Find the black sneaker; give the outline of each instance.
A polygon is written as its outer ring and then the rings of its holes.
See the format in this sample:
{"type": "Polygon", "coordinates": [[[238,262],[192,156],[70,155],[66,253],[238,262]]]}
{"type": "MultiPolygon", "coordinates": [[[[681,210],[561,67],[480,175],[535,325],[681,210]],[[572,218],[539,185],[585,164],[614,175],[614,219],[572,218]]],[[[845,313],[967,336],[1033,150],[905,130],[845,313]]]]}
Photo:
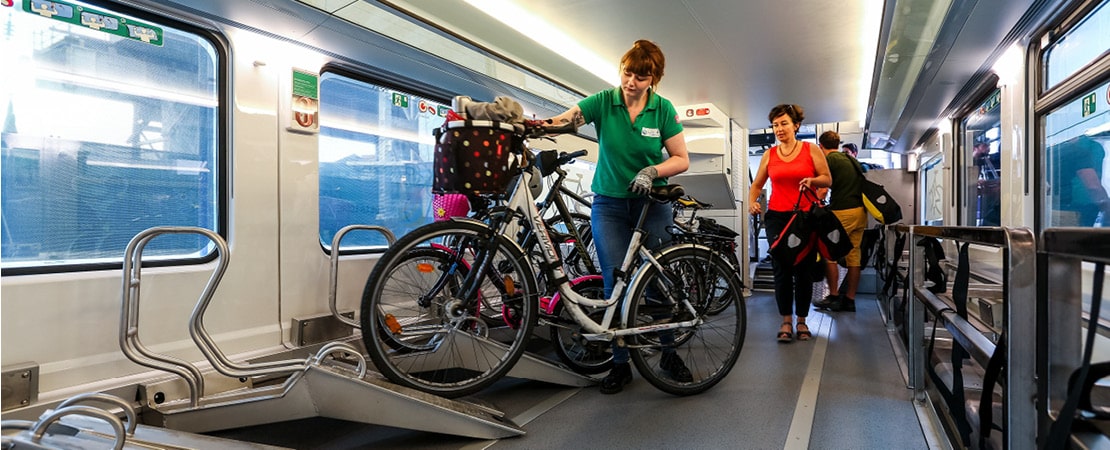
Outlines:
{"type": "Polygon", "coordinates": [[[841,297],[837,303],[834,307],[829,309],[833,311],[854,312],[856,311],[855,300],[844,297],[841,297]]]}
{"type": "Polygon", "coordinates": [[[692,382],[693,378],[691,373],[682,360],[675,352],[664,352],[660,361],[660,368],[667,372],[675,381],[686,383],[692,382]]]}
{"type": "Polygon", "coordinates": [[[600,392],[603,394],[614,394],[623,391],[623,386],[629,384],[632,380],[632,373],[629,363],[615,363],[609,373],[601,381],[600,392]]]}
{"type": "Polygon", "coordinates": [[[842,301],[842,297],[838,296],[828,295],[822,300],[818,300],[813,302],[813,306],[819,309],[827,309],[832,311],[836,311],[839,306],[842,301]]]}

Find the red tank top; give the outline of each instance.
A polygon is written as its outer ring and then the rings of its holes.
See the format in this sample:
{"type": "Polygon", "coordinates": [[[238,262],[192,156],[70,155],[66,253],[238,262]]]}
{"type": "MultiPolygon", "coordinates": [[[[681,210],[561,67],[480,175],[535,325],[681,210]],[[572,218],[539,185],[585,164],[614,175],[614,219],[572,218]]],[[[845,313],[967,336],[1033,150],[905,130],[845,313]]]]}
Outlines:
{"type": "MultiPolygon", "coordinates": [[[[778,155],[778,146],[774,147],[764,155],[770,157],[767,168],[769,180],[771,181],[771,194],[768,204],[768,209],[774,211],[792,211],[799,198],[799,186],[801,179],[816,176],[816,171],[808,142],[803,142],[800,150],[803,154],[795,156],[791,161],[785,162],[778,155]]],[[[812,202],[802,202],[800,208],[808,211],[812,202]]]]}

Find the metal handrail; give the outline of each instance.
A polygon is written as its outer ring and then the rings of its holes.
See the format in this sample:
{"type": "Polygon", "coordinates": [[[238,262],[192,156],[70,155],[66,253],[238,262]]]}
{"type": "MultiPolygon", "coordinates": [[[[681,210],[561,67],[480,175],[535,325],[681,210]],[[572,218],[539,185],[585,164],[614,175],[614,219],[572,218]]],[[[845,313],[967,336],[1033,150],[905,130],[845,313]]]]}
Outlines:
{"type": "MultiPolygon", "coordinates": [[[[1037,415],[1034,400],[1036,396],[1035,359],[1036,332],[1036,304],[1031,300],[1036,298],[1037,286],[1037,254],[1035,237],[1031,230],[1024,228],[994,227],[945,227],[914,225],[897,225],[894,229],[908,234],[907,248],[910,252],[908,279],[914,301],[909,303],[909,342],[911,387],[915,389],[915,398],[922,399],[924,395],[924,312],[921,307],[930,309],[933,314],[982,367],[986,367],[997,346],[967,320],[957,314],[935,294],[921,287],[923,269],[918,261],[921,248],[916,245],[917,238],[925,236],[999,248],[1003,249],[1003,279],[1002,283],[1003,313],[1003,337],[1006,341],[1005,379],[999,383],[1004,391],[1004,415],[1007,424],[1003,437],[1006,448],[1032,448],[1036,435],[1037,415]]],[[[990,427],[989,423],[979,427],[990,427]]]]}
{"type": "Polygon", "coordinates": [[[354,320],[340,314],[337,308],[337,298],[338,270],[340,251],[340,243],[347,233],[354,230],[369,230],[376,231],[384,235],[389,245],[392,246],[396,241],[395,235],[388,229],[380,226],[353,224],[341,228],[333,237],[330,255],[330,273],[329,296],[329,305],[332,315],[341,322],[355,328],[359,328],[360,324],[354,320]]]}
{"type": "MultiPolygon", "coordinates": [[[[1042,313],[1038,324],[1037,377],[1039,387],[1037,401],[1038,420],[1037,429],[1040,437],[1046,438],[1069,392],[1070,378],[1081,365],[1085,348],[1083,333],[1087,332],[1090,305],[1082,283],[1086,271],[1083,266],[1084,262],[1110,264],[1110,229],[1083,227],[1048,228],[1042,231],[1039,250],[1038,279],[1043,280],[1038,287],[1037,306],[1042,313]]],[[[1107,311],[1105,301],[1102,306],[1103,315],[1107,311]]]]}

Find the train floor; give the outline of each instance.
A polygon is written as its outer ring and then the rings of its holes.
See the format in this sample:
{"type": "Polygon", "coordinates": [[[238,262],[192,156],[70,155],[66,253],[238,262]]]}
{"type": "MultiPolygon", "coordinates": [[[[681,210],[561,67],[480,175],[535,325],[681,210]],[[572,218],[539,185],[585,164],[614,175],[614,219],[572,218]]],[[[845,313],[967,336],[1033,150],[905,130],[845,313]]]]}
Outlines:
{"type": "Polygon", "coordinates": [[[719,385],[700,395],[679,398],[659,391],[637,375],[621,394],[602,395],[597,387],[571,388],[532,381],[507,378],[477,395],[475,400],[496,406],[527,432],[522,436],[497,440],[482,440],[317,418],[212,433],[221,437],[299,449],[403,448],[408,449],[583,449],[684,448],[707,449],[742,448],[765,449],[789,448],[836,449],[888,448],[923,449],[938,446],[927,420],[919,421],[922,409],[913,402],[894,348],[874,297],[860,295],[855,313],[811,311],[808,320],[815,337],[812,341],[781,344],[774,339],[781,321],[771,292],[757,292],[747,299],[748,327],[743,351],[733,371],[719,385]]]}

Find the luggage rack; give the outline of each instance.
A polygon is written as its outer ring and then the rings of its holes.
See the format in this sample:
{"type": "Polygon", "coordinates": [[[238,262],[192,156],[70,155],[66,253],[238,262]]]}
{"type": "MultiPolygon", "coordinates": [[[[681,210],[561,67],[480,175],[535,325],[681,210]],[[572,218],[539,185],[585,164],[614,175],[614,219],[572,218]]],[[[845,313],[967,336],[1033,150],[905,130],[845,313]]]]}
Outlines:
{"type": "MultiPolygon", "coordinates": [[[[505,420],[499,411],[443,398],[390,383],[368,371],[366,361],[358,349],[343,342],[330,342],[308,358],[239,364],[223,354],[204,327],[204,314],[228,264],[229,254],[226,240],[210,230],[193,227],[155,227],[137,234],[127,246],[124,262],[120,346],[125,355],[135,363],[174,374],[186,384],[187,394],[167,400],[167,390],[157,390],[161,396],[146,395],[144,422],[166,428],[196,433],[314,417],[322,417],[484,439],[495,439],[521,435],[525,431],[505,420]],[[237,387],[212,394],[206,390],[206,374],[192,363],[150,351],[139,340],[138,332],[142,250],[151,239],[163,234],[200,234],[212,241],[217,251],[216,266],[190,318],[189,334],[214,370],[237,387]],[[364,399],[351,403],[351,398],[364,399]],[[354,367],[345,361],[355,361],[354,367]]],[[[149,394],[156,390],[144,388],[143,392],[149,394]]]]}

